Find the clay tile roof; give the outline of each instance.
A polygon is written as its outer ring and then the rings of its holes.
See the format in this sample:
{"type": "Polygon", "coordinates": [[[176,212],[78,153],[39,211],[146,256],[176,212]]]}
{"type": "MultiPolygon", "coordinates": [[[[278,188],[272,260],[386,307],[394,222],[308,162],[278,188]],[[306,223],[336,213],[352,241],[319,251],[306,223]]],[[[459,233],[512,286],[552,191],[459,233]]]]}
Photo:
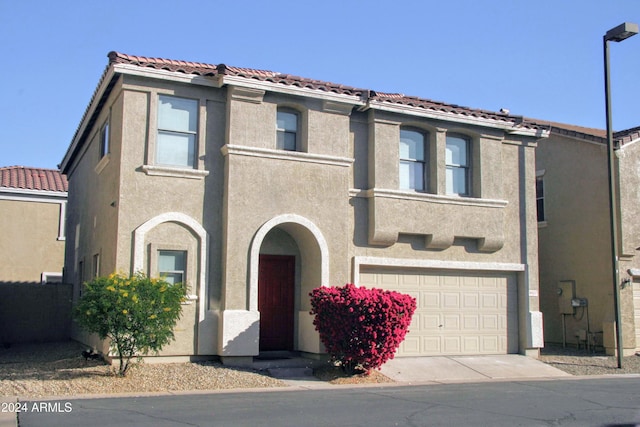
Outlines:
{"type": "Polygon", "coordinates": [[[187,61],[145,57],[141,56],[129,55],[111,51],[108,55],[111,64],[117,63],[134,65],[142,67],[147,67],[175,72],[179,72],[187,74],[193,74],[205,76],[217,75],[217,66],[215,65],[187,61]]]}
{"type": "Polygon", "coordinates": [[[370,95],[370,99],[380,102],[404,105],[421,108],[432,111],[457,114],[476,118],[489,119],[511,123],[521,124],[525,127],[538,127],[537,123],[529,122],[524,122],[522,117],[510,115],[508,113],[496,112],[466,107],[448,103],[395,93],[386,93],[371,91],[370,95]]]}
{"type": "Polygon", "coordinates": [[[640,127],[636,127],[621,131],[615,133],[614,136],[618,144],[623,145],[632,141],[640,139],[640,127]]]}
{"type": "MultiPolygon", "coordinates": [[[[586,140],[599,143],[606,144],[607,133],[605,129],[590,128],[569,124],[533,119],[526,119],[529,121],[537,124],[540,126],[546,126],[552,133],[586,140]]],[[[615,142],[614,146],[618,147],[630,142],[640,139],[640,127],[635,127],[630,129],[614,132],[613,137],[615,142]]]]}
{"type": "Polygon", "coordinates": [[[203,76],[213,76],[224,75],[240,77],[290,86],[320,90],[340,94],[359,96],[367,91],[348,86],[271,71],[230,66],[223,64],[218,65],[176,60],[129,55],[117,52],[110,52],[108,56],[111,64],[128,64],[137,66],[203,76]]]}
{"type": "Polygon", "coordinates": [[[0,189],[5,188],[64,192],[68,192],[68,183],[65,175],[61,174],[59,170],[26,167],[22,166],[12,166],[8,167],[0,167],[0,189]]]}

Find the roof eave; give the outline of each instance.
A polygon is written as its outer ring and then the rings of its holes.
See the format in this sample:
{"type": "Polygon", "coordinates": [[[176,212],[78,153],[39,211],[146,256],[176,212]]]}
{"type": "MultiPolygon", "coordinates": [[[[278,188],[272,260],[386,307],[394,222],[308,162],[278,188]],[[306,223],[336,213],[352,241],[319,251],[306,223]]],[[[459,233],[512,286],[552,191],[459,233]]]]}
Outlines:
{"type": "Polygon", "coordinates": [[[27,196],[33,196],[53,198],[60,199],[66,199],[68,195],[68,192],[64,191],[42,190],[34,189],[15,188],[11,187],[0,187],[0,194],[4,193],[20,195],[27,196]]]}
{"type": "Polygon", "coordinates": [[[61,172],[67,174],[69,168],[73,162],[76,153],[79,148],[81,143],[85,136],[85,134],[88,130],[87,127],[93,116],[96,113],[101,100],[111,89],[113,85],[112,79],[118,78],[114,69],[114,66],[109,66],[105,72],[94,95],[91,100],[91,102],[84,114],[72,141],[67,150],[61,162],[58,166],[61,172]]]}
{"type": "Polygon", "coordinates": [[[367,106],[368,108],[395,113],[407,114],[415,116],[464,124],[498,129],[503,130],[510,134],[515,135],[539,138],[546,138],[549,134],[548,130],[539,128],[529,128],[520,126],[520,124],[510,121],[505,121],[465,115],[452,112],[437,111],[409,105],[397,104],[392,104],[382,101],[370,100],[367,106]]]}
{"type": "Polygon", "coordinates": [[[335,93],[333,92],[282,84],[266,81],[250,79],[245,77],[224,75],[220,82],[221,86],[226,85],[243,87],[291,95],[319,99],[327,101],[350,104],[354,106],[363,106],[365,103],[360,96],[335,93]]]}

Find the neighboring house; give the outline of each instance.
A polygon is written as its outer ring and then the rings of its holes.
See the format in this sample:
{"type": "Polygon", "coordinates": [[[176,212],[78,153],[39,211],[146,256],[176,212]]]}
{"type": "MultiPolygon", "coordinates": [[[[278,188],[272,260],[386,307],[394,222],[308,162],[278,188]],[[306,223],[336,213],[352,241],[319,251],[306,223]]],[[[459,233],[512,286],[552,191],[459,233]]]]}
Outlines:
{"type": "Polygon", "coordinates": [[[37,283],[60,282],[62,278],[62,269],[64,262],[65,232],[65,213],[67,197],[67,184],[66,177],[56,170],[18,166],[0,167],[0,231],[2,235],[0,242],[0,283],[37,283]]]}
{"type": "MultiPolygon", "coordinates": [[[[547,342],[604,345],[608,353],[615,354],[615,316],[613,294],[606,131],[555,123],[547,123],[551,133],[550,138],[540,141],[536,152],[539,234],[540,304],[544,317],[545,338],[547,342]]],[[[640,127],[614,134],[616,153],[615,160],[618,213],[620,296],[624,355],[640,350],[640,258],[637,253],[640,243],[640,223],[637,216],[640,203],[640,127]]]]}
{"type": "MultiPolygon", "coordinates": [[[[142,272],[189,284],[191,299],[176,330],[176,341],[161,352],[164,356],[219,355],[225,363],[246,364],[262,351],[292,350],[315,355],[324,352],[309,312],[309,292],[316,287],[348,283],[398,290],[417,297],[418,309],[398,356],[522,353],[535,357],[543,345],[542,318],[538,302],[537,227],[535,205],[535,146],[548,132],[515,116],[466,108],[397,94],[389,94],[267,71],[127,55],[114,52],[60,166],[70,180],[64,281],[76,284],[76,299],[83,281],[115,271],[142,272]]],[[[97,343],[76,330],[75,337],[91,344],[97,343]]]]}

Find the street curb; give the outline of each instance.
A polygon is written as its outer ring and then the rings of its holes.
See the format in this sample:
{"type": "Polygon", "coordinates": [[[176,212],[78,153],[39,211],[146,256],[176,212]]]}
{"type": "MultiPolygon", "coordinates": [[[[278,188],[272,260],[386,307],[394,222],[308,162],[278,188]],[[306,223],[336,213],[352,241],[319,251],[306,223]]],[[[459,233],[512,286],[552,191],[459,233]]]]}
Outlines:
{"type": "MultiPolygon", "coordinates": [[[[556,377],[527,377],[493,378],[466,380],[445,380],[412,382],[402,381],[383,383],[345,384],[332,384],[319,380],[291,380],[288,385],[280,387],[268,387],[198,390],[112,393],[54,396],[35,398],[21,396],[13,397],[0,397],[0,398],[10,402],[23,401],[61,401],[115,398],[156,397],[186,395],[225,394],[258,393],[285,392],[294,392],[331,389],[342,390],[376,388],[390,388],[394,387],[460,384],[469,384],[493,382],[537,382],[563,380],[568,381],[575,381],[587,379],[640,378],[640,374],[607,374],[603,375],[560,376],[556,377]],[[295,381],[300,381],[300,384],[295,384],[295,381]]],[[[0,421],[4,421],[4,414],[0,414],[0,421]]],[[[0,427],[6,427],[1,422],[0,427]]],[[[16,424],[8,424],[12,426],[16,424]]]]}

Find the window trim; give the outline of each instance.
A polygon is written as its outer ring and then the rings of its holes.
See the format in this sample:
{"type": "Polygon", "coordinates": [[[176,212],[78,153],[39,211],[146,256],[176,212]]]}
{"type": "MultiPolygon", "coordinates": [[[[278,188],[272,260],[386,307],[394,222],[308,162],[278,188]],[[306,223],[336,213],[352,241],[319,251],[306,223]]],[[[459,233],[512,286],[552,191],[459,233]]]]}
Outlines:
{"type": "Polygon", "coordinates": [[[429,188],[430,159],[429,142],[430,137],[429,132],[422,129],[408,126],[407,127],[401,126],[400,129],[398,144],[398,148],[399,150],[402,134],[402,132],[413,132],[421,135],[423,147],[423,156],[422,160],[403,158],[398,151],[398,176],[399,180],[398,185],[398,189],[405,191],[428,192],[429,188]],[[400,179],[401,175],[400,166],[403,162],[411,164],[422,164],[422,179],[421,183],[423,188],[419,189],[411,187],[405,188],[401,187],[400,179]]]}
{"type": "Polygon", "coordinates": [[[447,133],[445,140],[445,156],[444,160],[445,166],[445,193],[449,196],[472,197],[472,169],[473,165],[472,152],[472,137],[464,134],[456,133],[447,133]],[[466,165],[449,164],[447,161],[446,151],[449,144],[449,138],[454,138],[462,140],[465,142],[466,154],[466,165]],[[446,191],[448,187],[447,170],[460,170],[461,168],[464,172],[465,176],[465,193],[450,192],[446,191]]]}
{"type": "Polygon", "coordinates": [[[110,139],[110,119],[108,118],[103,124],[100,129],[99,136],[100,134],[100,147],[99,145],[100,153],[100,160],[106,156],[110,153],[111,148],[110,139]]]}
{"type": "Polygon", "coordinates": [[[276,149],[283,151],[297,152],[301,151],[301,114],[298,110],[288,107],[278,107],[276,113],[276,120],[275,124],[276,134],[276,149]],[[282,129],[278,127],[278,115],[281,113],[294,115],[296,119],[296,128],[295,133],[286,129],[282,129]],[[294,149],[288,149],[284,147],[279,147],[279,136],[281,132],[285,134],[294,134],[294,149]]]}
{"type": "Polygon", "coordinates": [[[100,253],[95,253],[92,258],[92,278],[96,278],[100,276],[100,253]]]}
{"type": "Polygon", "coordinates": [[[163,93],[156,93],[156,103],[155,114],[156,118],[155,127],[155,145],[153,151],[154,161],[153,163],[156,167],[169,169],[188,169],[186,170],[198,169],[200,126],[201,121],[200,106],[200,101],[195,98],[186,97],[163,93]],[[160,121],[160,107],[162,98],[169,98],[193,102],[195,105],[196,122],[194,131],[179,131],[171,129],[162,128],[160,121]],[[193,136],[193,152],[191,158],[187,160],[192,164],[185,164],[187,165],[161,163],[158,161],[159,153],[159,135],[164,132],[165,134],[178,135],[182,135],[193,136]]]}
{"type": "Polygon", "coordinates": [[[536,171],[536,188],[535,186],[536,194],[536,218],[539,225],[546,225],[547,221],[546,209],[545,196],[545,179],[544,181],[545,170],[536,171]],[[542,204],[542,217],[540,214],[540,210],[537,208],[540,201],[542,204]],[[540,182],[542,189],[541,194],[539,194],[538,189],[538,182],[540,182]]]}
{"type": "Polygon", "coordinates": [[[178,282],[185,286],[188,281],[187,275],[188,271],[189,251],[186,249],[176,249],[172,248],[168,249],[163,247],[158,247],[155,252],[156,264],[156,270],[158,277],[162,278],[162,273],[167,273],[171,274],[180,273],[182,277],[182,281],[178,282]],[[184,265],[184,269],[180,270],[160,271],[160,257],[162,252],[166,252],[179,253],[183,254],[184,265]]]}
{"type": "Polygon", "coordinates": [[[159,254],[161,251],[182,252],[185,254],[185,270],[183,275],[184,285],[190,288],[191,284],[187,282],[193,278],[198,281],[198,274],[197,270],[190,271],[189,268],[198,268],[198,263],[202,261],[195,258],[197,251],[195,248],[190,245],[184,244],[174,244],[166,241],[164,242],[158,242],[150,243],[148,247],[149,251],[145,257],[147,260],[148,276],[160,278],[159,263],[159,254]]]}

